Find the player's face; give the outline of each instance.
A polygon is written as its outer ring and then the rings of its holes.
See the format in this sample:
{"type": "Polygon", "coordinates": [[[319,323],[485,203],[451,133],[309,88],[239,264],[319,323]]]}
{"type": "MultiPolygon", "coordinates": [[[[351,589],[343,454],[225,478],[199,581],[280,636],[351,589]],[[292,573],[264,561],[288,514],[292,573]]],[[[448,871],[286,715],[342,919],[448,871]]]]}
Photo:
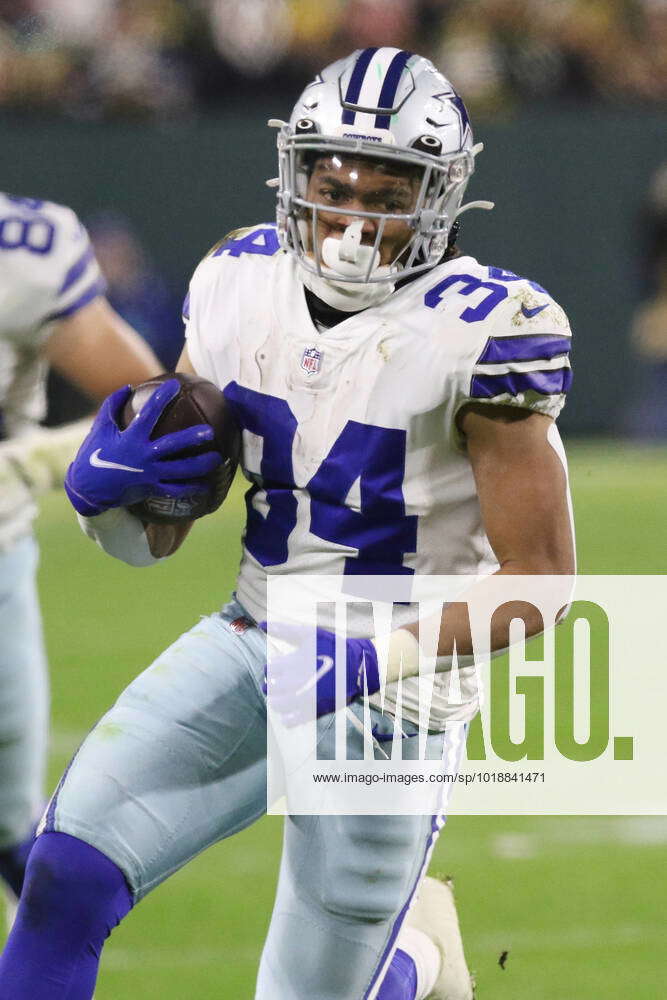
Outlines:
{"type": "MultiPolygon", "coordinates": [[[[318,210],[316,232],[320,251],[324,240],[328,237],[340,239],[348,225],[355,219],[354,213],[359,211],[386,214],[410,214],[415,208],[421,184],[421,168],[403,168],[371,158],[354,158],[334,154],[317,160],[309,177],[306,199],[326,208],[318,210]]],[[[388,220],[385,224],[380,248],[380,265],[389,265],[397,260],[414,234],[408,223],[402,220],[388,220]]],[[[380,223],[379,219],[363,217],[362,244],[374,245],[380,223]]]]}

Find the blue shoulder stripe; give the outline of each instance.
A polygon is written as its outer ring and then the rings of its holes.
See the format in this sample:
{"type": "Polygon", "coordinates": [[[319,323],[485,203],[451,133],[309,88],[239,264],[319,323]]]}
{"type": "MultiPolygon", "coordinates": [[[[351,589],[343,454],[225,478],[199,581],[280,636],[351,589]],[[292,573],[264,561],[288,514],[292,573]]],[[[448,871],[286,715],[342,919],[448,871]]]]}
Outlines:
{"type": "Polygon", "coordinates": [[[546,334],[537,334],[533,335],[497,337],[489,337],[483,351],[478,360],[477,364],[491,364],[507,362],[519,362],[537,360],[549,360],[559,355],[568,353],[570,348],[571,340],[570,336],[546,334]]]}
{"type": "Polygon", "coordinates": [[[480,399],[489,399],[506,394],[514,396],[528,391],[532,391],[544,396],[561,394],[568,391],[572,382],[572,370],[568,367],[545,371],[537,371],[499,375],[474,375],[471,382],[470,397],[480,399]]]}

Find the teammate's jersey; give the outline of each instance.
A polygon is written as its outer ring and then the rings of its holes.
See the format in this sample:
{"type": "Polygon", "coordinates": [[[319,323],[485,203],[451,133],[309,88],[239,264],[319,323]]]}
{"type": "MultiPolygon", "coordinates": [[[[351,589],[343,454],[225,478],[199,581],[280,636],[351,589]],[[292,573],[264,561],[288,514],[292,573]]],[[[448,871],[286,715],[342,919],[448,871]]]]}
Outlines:
{"type": "Polygon", "coordinates": [[[222,388],[243,428],[243,471],[251,483],[243,556],[237,586],[238,597],[258,621],[265,617],[266,577],[270,574],[479,574],[499,568],[483,528],[473,474],[456,418],[467,402],[523,407],[556,417],[572,378],[569,363],[570,330],[564,311],[535,283],[467,256],[444,263],[394,292],[381,306],[369,308],[320,333],[310,317],[294,258],[279,250],[274,227],[266,226],[244,231],[220,245],[198,267],[190,285],[186,334],[189,354],[196,371],[222,388]]]}
{"type": "MultiPolygon", "coordinates": [[[[46,365],[40,355],[40,349],[53,331],[55,322],[71,315],[105,291],[105,285],[87,234],[74,212],[69,208],[48,202],[0,194],[0,440],[25,433],[44,416],[46,365]]],[[[0,545],[4,545],[27,530],[34,514],[33,505],[29,501],[19,509],[3,510],[0,503],[0,545]]]]}

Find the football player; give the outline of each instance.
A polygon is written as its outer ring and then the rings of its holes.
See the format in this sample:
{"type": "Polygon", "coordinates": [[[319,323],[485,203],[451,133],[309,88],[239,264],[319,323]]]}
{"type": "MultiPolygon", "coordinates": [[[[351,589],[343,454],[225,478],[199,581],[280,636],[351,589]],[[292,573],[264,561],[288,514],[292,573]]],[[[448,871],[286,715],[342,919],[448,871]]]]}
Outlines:
{"type": "Polygon", "coordinates": [[[0,636],[0,875],[13,895],[19,896],[34,826],[44,804],[43,778],[47,735],[48,698],[45,657],[35,580],[37,552],[31,529],[37,493],[61,483],[66,468],[91,425],[89,419],[55,429],[40,428],[39,422],[45,411],[45,383],[47,366],[51,364],[95,400],[101,400],[122,383],[146,379],[161,367],[139,336],[111,309],[104,296],[105,284],[85,230],[72,210],[61,205],[0,193],[0,636]]]}
{"type": "MultiPolygon", "coordinates": [[[[219,385],[243,429],[243,471],[251,483],[243,557],[234,597],[221,612],[195,625],[133,682],[76,753],[44,817],[27,872],[27,890],[0,966],[1,1000],[84,1000],[92,995],[102,941],[135,903],[201,850],[253,822],[266,808],[265,632],[268,574],[570,574],[574,557],[565,465],[554,423],[570,383],[568,321],[544,288],[500,267],[481,264],[456,249],[457,220],[477,152],[463,101],[430,62],[406,51],[369,47],[324,69],[300,96],[289,122],[277,122],[279,163],[277,223],[236,231],[214,248],[195,271],[186,303],[186,348],[180,366],[219,385]]],[[[286,821],[281,875],[256,987],[257,1000],[424,1000],[465,1000],[473,995],[449,888],[424,877],[443,816],[291,816],[286,821]]],[[[109,400],[68,472],[67,489],[86,532],[112,553],[141,565],[156,558],[140,522],[121,507],[129,485],[150,487],[148,440],[119,431],[115,419],[127,396],[123,389],[109,400]],[[124,475],[89,466],[98,448],[105,459],[135,470],[124,475]]],[[[346,640],[347,692],[351,713],[361,713],[361,664],[371,695],[380,688],[376,643],[363,631],[346,640]]],[[[409,618],[390,636],[387,681],[414,673],[419,651],[417,625],[409,618]]],[[[446,748],[453,711],[442,686],[432,700],[428,740],[439,755],[446,748]]],[[[330,671],[316,681],[319,737],[325,757],[334,735],[330,671]]],[[[454,633],[461,624],[442,618],[437,669],[450,667],[454,633]]],[[[387,686],[383,710],[370,698],[375,732],[391,732],[391,685],[387,686]]],[[[474,688],[462,682],[457,718],[470,719],[477,709],[474,688]]],[[[406,683],[403,696],[403,728],[414,733],[418,717],[406,683]]],[[[320,627],[317,654],[332,655],[336,636],[320,627]]],[[[497,618],[494,647],[506,646],[510,616],[497,618]]],[[[360,753],[359,729],[348,723],[348,746],[360,753]]]]}

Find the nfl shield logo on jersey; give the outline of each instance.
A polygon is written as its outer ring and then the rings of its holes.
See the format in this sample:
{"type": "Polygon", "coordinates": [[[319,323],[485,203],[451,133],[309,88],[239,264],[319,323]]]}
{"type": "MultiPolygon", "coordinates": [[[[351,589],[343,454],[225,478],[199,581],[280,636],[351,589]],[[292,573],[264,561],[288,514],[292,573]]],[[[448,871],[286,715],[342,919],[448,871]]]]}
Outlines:
{"type": "Polygon", "coordinates": [[[304,349],[301,361],[301,368],[309,375],[319,373],[322,354],[315,347],[304,349]]]}

